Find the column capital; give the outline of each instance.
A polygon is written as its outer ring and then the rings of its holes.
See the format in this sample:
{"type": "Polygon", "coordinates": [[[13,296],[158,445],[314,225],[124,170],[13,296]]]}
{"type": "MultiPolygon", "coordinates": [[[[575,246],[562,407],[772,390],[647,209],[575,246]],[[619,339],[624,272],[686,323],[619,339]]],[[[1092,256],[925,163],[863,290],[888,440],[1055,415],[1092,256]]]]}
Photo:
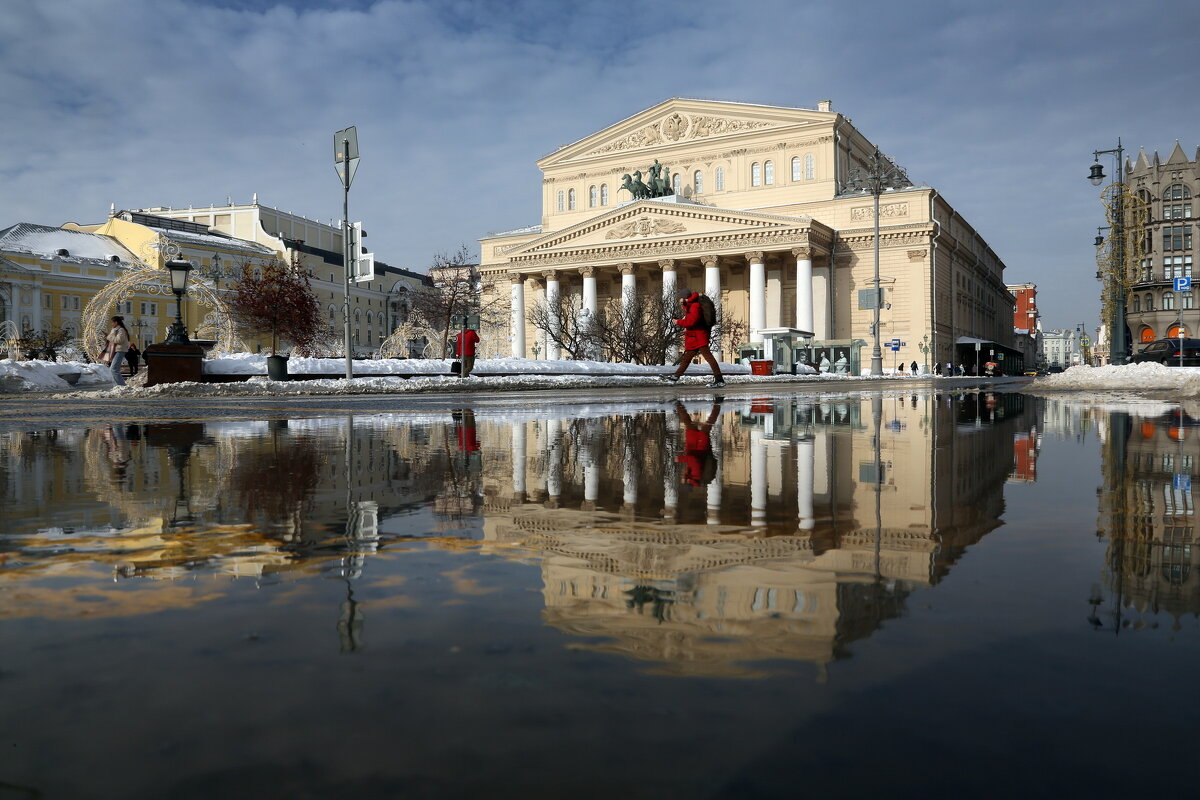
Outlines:
{"type": "Polygon", "coordinates": [[[580,275],[586,278],[590,278],[595,276],[596,270],[595,266],[587,266],[577,269],[580,275]]]}
{"type": "Polygon", "coordinates": [[[764,263],[764,251],[749,251],[744,254],[746,261],[750,263],[764,263]]]}
{"type": "Polygon", "coordinates": [[[719,265],[719,257],[715,255],[705,255],[700,257],[700,260],[705,268],[717,268],[719,265]]]}
{"type": "Polygon", "coordinates": [[[675,271],[676,265],[676,259],[663,259],[658,261],[658,266],[664,271],[675,271]]]}
{"type": "Polygon", "coordinates": [[[542,277],[548,281],[556,281],[559,279],[557,270],[546,270],[541,273],[542,277]]]}
{"type": "Polygon", "coordinates": [[[635,273],[636,265],[632,263],[627,262],[617,265],[619,270],[622,275],[631,275],[635,273]]]}
{"type": "Polygon", "coordinates": [[[798,260],[812,260],[813,254],[813,248],[809,246],[802,246],[798,247],[792,248],[791,253],[798,260]]]}
{"type": "Polygon", "coordinates": [[[519,284],[523,284],[526,276],[522,273],[511,272],[507,273],[508,277],[512,284],[516,285],[519,284]]]}

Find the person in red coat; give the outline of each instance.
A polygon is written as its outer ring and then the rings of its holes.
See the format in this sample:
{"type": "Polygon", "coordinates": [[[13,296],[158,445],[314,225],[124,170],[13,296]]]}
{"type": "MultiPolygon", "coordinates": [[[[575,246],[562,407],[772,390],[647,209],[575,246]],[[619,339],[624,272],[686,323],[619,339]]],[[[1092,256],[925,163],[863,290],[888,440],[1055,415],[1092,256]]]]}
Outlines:
{"type": "Polygon", "coordinates": [[[456,355],[461,361],[461,367],[460,378],[468,377],[474,365],[476,354],[476,345],[481,339],[476,331],[468,328],[459,332],[456,338],[456,355]]]}
{"type": "Polygon", "coordinates": [[[698,355],[704,358],[711,367],[713,374],[712,387],[725,386],[718,362],[709,349],[711,327],[704,321],[699,294],[683,288],[680,292],[680,300],[684,316],[674,320],[674,324],[684,328],[684,344],[676,372],[671,376],[666,376],[669,381],[677,381],[693,358],[698,355]]]}
{"type": "Polygon", "coordinates": [[[716,399],[708,418],[702,423],[696,423],[681,402],[676,401],[676,413],[685,429],[685,441],[683,453],[676,457],[676,462],[685,466],[680,482],[698,487],[708,484],[716,476],[716,459],[712,449],[710,433],[720,414],[720,400],[716,399]]]}

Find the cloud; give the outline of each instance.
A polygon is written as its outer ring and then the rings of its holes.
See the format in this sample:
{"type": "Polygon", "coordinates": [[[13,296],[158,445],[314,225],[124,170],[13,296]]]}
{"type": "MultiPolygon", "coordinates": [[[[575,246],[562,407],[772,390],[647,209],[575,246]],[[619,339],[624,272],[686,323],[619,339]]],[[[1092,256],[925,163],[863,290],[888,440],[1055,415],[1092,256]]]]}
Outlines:
{"type": "Polygon", "coordinates": [[[960,2],[826,4],[793,2],[689,3],[671,0],[640,4],[499,0],[257,3],[250,0],[42,0],[18,5],[0,17],[0,98],[7,112],[0,223],[100,221],[111,203],[124,207],[246,202],[255,191],[264,203],[324,221],[341,216],[340,188],[332,167],[332,131],[357,124],[363,159],[351,196],[351,217],[365,220],[375,252],[388,263],[424,270],[432,255],[496,230],[536,223],[540,216],[539,157],[674,95],[810,106],[828,97],[870,138],[954,203],[1009,265],[1007,280],[1038,282],[1049,327],[1098,316],[1090,241],[1102,215],[1093,189],[1083,180],[1092,150],[1113,147],[1117,138],[1163,152],[1200,128],[1186,64],[1199,12],[1189,2],[1156,3],[1156,38],[1140,46],[1127,5],[1105,2],[979,4],[960,2]]]}

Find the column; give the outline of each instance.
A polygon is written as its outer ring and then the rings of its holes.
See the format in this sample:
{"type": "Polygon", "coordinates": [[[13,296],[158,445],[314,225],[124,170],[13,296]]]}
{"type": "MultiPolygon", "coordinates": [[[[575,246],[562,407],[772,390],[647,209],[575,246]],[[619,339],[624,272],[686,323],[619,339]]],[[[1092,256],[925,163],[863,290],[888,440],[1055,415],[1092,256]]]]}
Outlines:
{"type": "MultiPolygon", "coordinates": [[[[718,256],[702,256],[701,260],[705,270],[705,283],[704,292],[712,301],[716,310],[718,321],[721,317],[721,287],[719,261],[718,256]]],[[[710,337],[712,342],[717,344],[717,348],[713,350],[714,356],[720,359],[723,348],[720,347],[721,337],[720,327],[713,329],[710,337]]],[[[731,347],[739,343],[730,343],[731,347]]]]}
{"type": "MultiPolygon", "coordinates": [[[[676,263],[674,259],[665,259],[658,262],[663,271],[662,276],[662,296],[665,309],[671,314],[677,307],[677,294],[678,290],[677,273],[675,267],[676,263]]],[[[677,360],[679,353],[677,347],[670,347],[667,351],[667,363],[673,363],[677,360]]]]}
{"type": "Polygon", "coordinates": [[[792,253],[796,260],[795,274],[796,286],[796,304],[795,327],[804,331],[815,332],[813,308],[813,276],[812,253],[811,248],[807,247],[793,248],[792,253]]]}
{"type": "Polygon", "coordinates": [[[513,502],[524,502],[526,489],[527,450],[526,423],[521,421],[513,424],[511,450],[512,468],[513,502]]]}
{"type": "Polygon", "coordinates": [[[622,301],[623,309],[628,309],[631,304],[636,300],[637,292],[635,271],[637,267],[631,263],[625,263],[618,266],[622,276],[622,301]]]}
{"type": "Polygon", "coordinates": [[[510,335],[513,358],[526,358],[525,323],[525,297],[523,276],[514,273],[510,275],[511,285],[511,308],[510,335]]]}
{"type": "Polygon", "coordinates": [[[579,271],[583,279],[582,296],[582,309],[589,317],[594,318],[598,312],[597,303],[597,287],[594,267],[583,267],[579,271]]]}
{"type": "Polygon", "coordinates": [[[560,286],[557,272],[553,270],[543,272],[543,276],[546,280],[546,303],[548,314],[548,329],[546,339],[546,360],[559,360],[561,356],[561,349],[555,340],[561,333],[560,305],[559,301],[560,293],[560,286]]]}
{"type": "Polygon", "coordinates": [[[830,317],[830,288],[832,281],[832,272],[834,261],[832,254],[822,258],[823,263],[813,268],[812,295],[814,334],[814,339],[822,341],[832,338],[832,329],[830,317]]]}
{"type": "Polygon", "coordinates": [[[750,472],[751,498],[751,517],[750,526],[755,527],[762,527],[766,525],[767,492],[767,456],[764,435],[761,429],[756,428],[751,431],[750,452],[751,457],[750,472]]]}
{"type": "Polygon", "coordinates": [[[760,344],[764,341],[761,331],[765,326],[766,290],[764,255],[762,251],[754,251],[744,254],[749,265],[750,275],[749,300],[749,341],[753,344],[760,344]]]}
{"type": "Polygon", "coordinates": [[[811,531],[815,525],[813,506],[814,490],[815,439],[809,438],[797,441],[797,490],[798,512],[798,526],[800,531],[811,531]]]}

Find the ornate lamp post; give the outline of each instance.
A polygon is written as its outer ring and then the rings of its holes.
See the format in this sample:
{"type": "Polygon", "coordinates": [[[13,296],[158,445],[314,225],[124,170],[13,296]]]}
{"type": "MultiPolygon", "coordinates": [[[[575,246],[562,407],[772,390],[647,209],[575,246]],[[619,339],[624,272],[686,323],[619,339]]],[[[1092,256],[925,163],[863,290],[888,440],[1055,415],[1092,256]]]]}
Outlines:
{"type": "Polygon", "coordinates": [[[880,311],[881,301],[879,263],[880,234],[879,213],[879,198],[884,191],[912,187],[911,183],[905,171],[875,148],[865,168],[855,167],[850,172],[846,186],[852,191],[872,194],[874,201],[874,303],[874,318],[872,326],[873,340],[870,374],[874,376],[882,375],[882,352],[880,340],[880,311]]]}
{"type": "MultiPolygon", "coordinates": [[[[1113,154],[1116,158],[1116,177],[1111,219],[1111,245],[1113,268],[1103,278],[1111,282],[1112,307],[1109,321],[1110,329],[1110,362],[1115,365],[1123,365],[1127,362],[1125,314],[1126,310],[1125,271],[1128,267],[1125,255],[1124,206],[1125,177],[1124,172],[1124,151],[1119,137],[1117,147],[1113,149],[1094,151],[1094,162],[1090,169],[1088,179],[1095,186],[1099,186],[1105,179],[1103,166],[1099,163],[1099,155],[1113,154]]],[[[1102,237],[1097,235],[1097,247],[1103,242],[1102,237]]]]}
{"type": "Polygon", "coordinates": [[[929,334],[924,334],[920,342],[917,346],[919,350],[923,355],[925,366],[925,372],[928,374],[930,370],[929,360],[929,356],[931,349],[929,334]]]}
{"type": "Polygon", "coordinates": [[[187,290],[188,275],[193,268],[190,262],[180,259],[168,261],[166,266],[170,273],[171,285],[172,290],[176,297],[176,319],[169,329],[165,344],[172,345],[182,345],[191,343],[182,319],[181,308],[181,300],[187,290]]]}

